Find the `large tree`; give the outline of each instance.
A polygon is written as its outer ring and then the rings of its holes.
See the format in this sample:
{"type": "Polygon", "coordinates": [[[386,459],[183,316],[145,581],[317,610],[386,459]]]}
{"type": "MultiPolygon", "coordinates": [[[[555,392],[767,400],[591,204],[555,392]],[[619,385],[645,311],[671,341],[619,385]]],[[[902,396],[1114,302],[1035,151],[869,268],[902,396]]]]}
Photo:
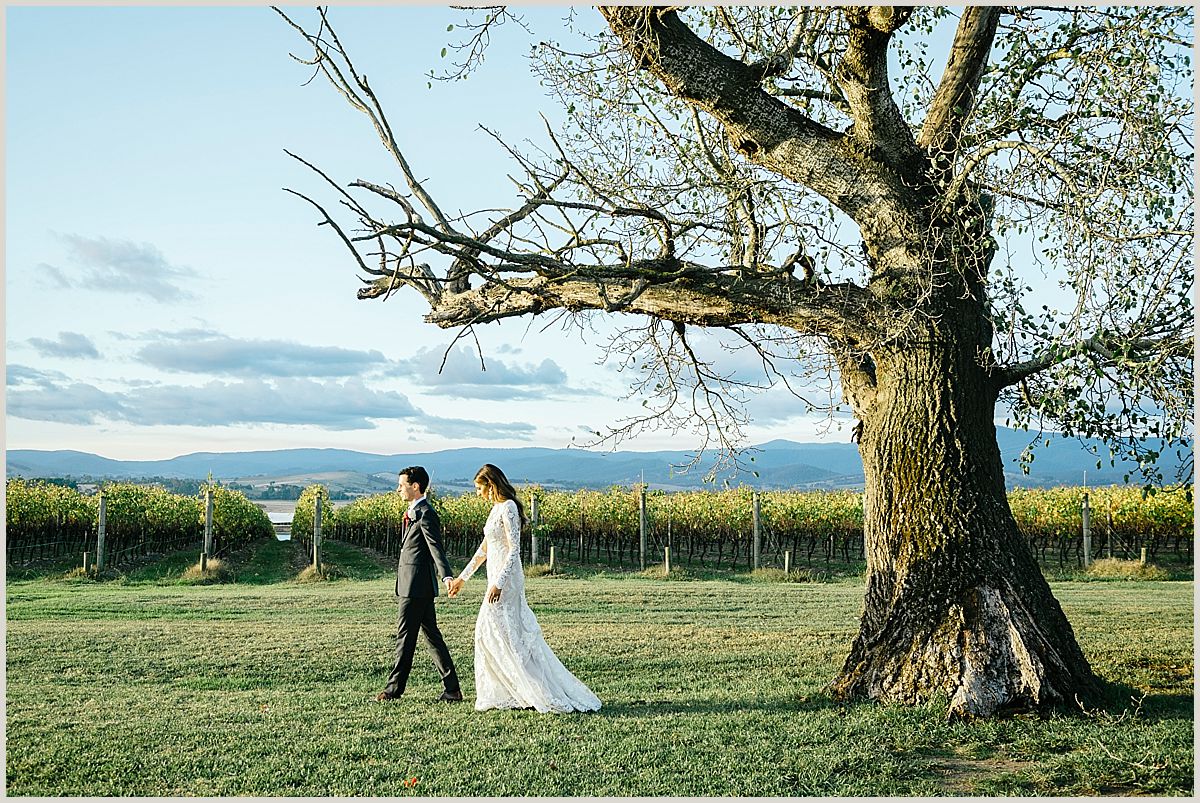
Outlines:
{"type": "MultiPolygon", "coordinates": [[[[995,425],[999,406],[1018,425],[1105,440],[1115,454],[1132,454],[1155,482],[1154,458],[1166,447],[1189,451],[1193,354],[1191,10],[1184,8],[601,8],[602,26],[565,21],[579,45],[536,45],[531,64],[566,111],[565,124],[547,128],[544,146],[519,150],[497,138],[523,172],[517,201],[501,211],[451,217],[416,178],[378,94],[350,58],[323,11],[310,27],[292,23],[313,49],[304,57],[370,120],[407,181],[407,191],[362,179],[343,188],[326,177],[350,223],[307,196],[344,241],[366,279],[360,298],[385,298],[397,288],[414,287],[429,303],[428,323],[462,329],[513,316],[613,314],[626,324],[609,348],[635,368],[648,413],[614,428],[627,435],[653,423],[698,421],[727,447],[735,446],[744,379],[724,372],[694,345],[700,329],[755,350],[771,380],[791,381],[796,363],[815,371],[824,357],[854,415],[865,475],[866,597],[860,630],[831,689],[837,697],[913,702],[947,694],[952,716],[986,716],[1005,708],[1074,704],[1096,694],[1099,684],[1009,511],[995,425]],[[945,55],[929,55],[942,29],[950,46],[945,55]]],[[[482,61],[487,39],[510,12],[489,8],[470,24],[446,78],[464,77],[482,61]]]]}

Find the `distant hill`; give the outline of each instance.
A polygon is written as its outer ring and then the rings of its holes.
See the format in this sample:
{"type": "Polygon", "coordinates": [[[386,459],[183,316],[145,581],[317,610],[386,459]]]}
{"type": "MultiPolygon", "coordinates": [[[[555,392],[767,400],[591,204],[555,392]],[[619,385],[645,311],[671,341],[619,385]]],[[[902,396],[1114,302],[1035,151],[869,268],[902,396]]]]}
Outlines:
{"type": "MultiPolygon", "coordinates": [[[[683,474],[674,467],[689,462],[690,454],[684,451],[606,452],[528,447],[524,448],[465,448],[426,453],[375,454],[339,449],[294,449],[240,452],[199,452],[156,461],[121,461],[77,451],[8,450],[7,476],[44,477],[139,478],[143,477],[214,478],[255,485],[325,483],[333,488],[368,494],[394,487],[397,469],[414,464],[426,465],[438,486],[447,491],[470,490],[472,476],[485,461],[500,465],[514,482],[570,489],[630,485],[643,479],[653,487],[671,489],[698,489],[713,461],[710,456],[683,474]]],[[[733,477],[727,473],[718,479],[765,489],[862,488],[862,463],[854,443],[805,443],[777,440],[762,444],[742,459],[758,476],[745,472],[733,477]]],[[[1037,450],[1029,475],[1022,474],[1016,460],[1032,437],[1029,433],[999,428],[998,435],[1009,488],[1081,484],[1086,470],[1089,485],[1120,484],[1132,465],[1096,468],[1096,460],[1078,440],[1055,437],[1037,450]]],[[[1171,453],[1164,468],[1174,468],[1180,461],[1171,453]]],[[[1096,441],[1102,456],[1108,451],[1096,441]]]]}

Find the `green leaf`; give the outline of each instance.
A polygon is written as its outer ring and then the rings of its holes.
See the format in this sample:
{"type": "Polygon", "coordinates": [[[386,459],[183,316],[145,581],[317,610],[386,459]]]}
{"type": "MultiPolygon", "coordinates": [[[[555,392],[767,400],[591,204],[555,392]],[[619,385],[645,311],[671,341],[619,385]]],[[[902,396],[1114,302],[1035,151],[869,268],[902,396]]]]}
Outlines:
{"type": "Polygon", "coordinates": [[[443,47],[441,50],[440,55],[443,59],[447,54],[447,48],[443,47]]]}

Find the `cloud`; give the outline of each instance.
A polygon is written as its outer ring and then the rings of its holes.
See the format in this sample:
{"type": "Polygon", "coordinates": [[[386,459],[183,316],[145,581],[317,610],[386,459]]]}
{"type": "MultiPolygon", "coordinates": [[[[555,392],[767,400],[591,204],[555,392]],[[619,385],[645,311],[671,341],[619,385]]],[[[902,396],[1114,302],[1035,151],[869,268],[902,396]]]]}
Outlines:
{"type": "Polygon", "coordinates": [[[361,381],[323,382],[305,379],[248,380],[233,382],[212,381],[200,386],[162,385],[138,387],[123,391],[105,391],[85,383],[48,381],[47,376],[27,368],[18,378],[25,380],[7,391],[7,411],[11,417],[91,425],[103,420],[125,422],[140,426],[175,425],[225,426],[244,424],[278,424],[307,425],[332,430],[374,429],[378,420],[419,420],[422,415],[403,394],[367,388],[361,381]]]}
{"type": "Polygon", "coordinates": [[[133,334],[116,330],[109,330],[108,334],[115,338],[130,341],[175,340],[202,340],[206,338],[217,338],[225,336],[220,332],[213,329],[191,328],[190,329],[170,330],[155,329],[133,334]]]}
{"type": "Polygon", "coordinates": [[[122,399],[117,395],[108,393],[86,383],[70,382],[55,384],[46,377],[27,383],[23,383],[14,388],[10,387],[6,393],[7,415],[11,417],[70,424],[93,424],[102,419],[120,420],[127,414],[122,399]]]}
{"type": "Polygon", "coordinates": [[[54,387],[55,382],[64,382],[69,381],[69,377],[62,372],[35,369],[27,366],[16,364],[8,364],[6,368],[6,386],[34,385],[49,388],[54,387]]]}
{"type": "Polygon", "coordinates": [[[802,420],[822,420],[826,418],[852,420],[853,416],[847,411],[838,412],[828,409],[840,403],[840,396],[831,399],[827,392],[816,386],[799,384],[793,385],[804,398],[798,398],[779,382],[769,390],[751,394],[746,406],[752,424],[762,425],[777,424],[802,420]]]}
{"type": "Polygon", "coordinates": [[[466,347],[451,349],[443,367],[442,363],[443,351],[435,349],[422,349],[411,359],[399,361],[392,373],[412,376],[429,390],[431,395],[441,394],[452,397],[491,400],[541,399],[554,396],[573,395],[581,391],[569,387],[567,374],[553,359],[545,358],[539,363],[516,364],[493,358],[485,359],[486,370],[482,369],[477,353],[466,347]]]}
{"type": "Polygon", "coordinates": [[[10,417],[90,426],[103,422],[121,422],[139,426],[185,425],[196,426],[223,426],[275,424],[316,427],[333,431],[376,429],[379,421],[399,420],[411,427],[451,439],[532,439],[537,427],[526,422],[490,422],[427,416],[399,392],[371,389],[360,380],[322,381],[303,378],[250,379],[230,382],[215,380],[199,386],[171,385],[142,385],[119,391],[106,391],[86,383],[72,381],[62,374],[12,364],[8,368],[7,412],[10,417]]]}
{"type": "Polygon", "coordinates": [[[54,341],[38,338],[31,338],[27,341],[43,356],[52,357],[79,358],[99,358],[100,354],[90,339],[81,334],[72,332],[60,332],[58,340],[54,341]]]}
{"type": "Polygon", "coordinates": [[[413,419],[421,414],[401,393],[372,390],[357,379],[340,383],[291,378],[270,381],[255,379],[229,383],[215,380],[198,387],[164,385],[138,389],[131,393],[129,422],[137,424],[219,425],[268,423],[275,424],[312,425],[331,430],[373,429],[378,425],[370,419],[413,419]]]}
{"type": "Polygon", "coordinates": [[[149,334],[158,340],[142,347],[135,356],[153,367],[170,372],[211,374],[241,377],[354,377],[388,367],[391,363],[381,352],[310,346],[279,340],[240,340],[206,330],[184,330],[177,332],[154,332],[149,334]]]}
{"type": "Polygon", "coordinates": [[[36,268],[57,287],[62,288],[68,288],[71,286],[69,281],[61,269],[45,263],[39,263],[36,268]]]}
{"type": "Polygon", "coordinates": [[[40,270],[52,281],[58,285],[134,295],[144,295],[155,301],[171,303],[194,299],[194,294],[180,287],[178,283],[196,278],[196,272],[190,268],[172,265],[154,245],[123,240],[113,240],[103,237],[90,238],[73,234],[59,235],[67,246],[69,259],[77,264],[78,268],[67,269],[45,264],[39,265],[40,270]]]}
{"type": "Polygon", "coordinates": [[[536,433],[536,426],[523,422],[514,422],[504,423],[430,417],[421,420],[422,426],[433,434],[452,439],[507,439],[530,440],[536,433]]]}

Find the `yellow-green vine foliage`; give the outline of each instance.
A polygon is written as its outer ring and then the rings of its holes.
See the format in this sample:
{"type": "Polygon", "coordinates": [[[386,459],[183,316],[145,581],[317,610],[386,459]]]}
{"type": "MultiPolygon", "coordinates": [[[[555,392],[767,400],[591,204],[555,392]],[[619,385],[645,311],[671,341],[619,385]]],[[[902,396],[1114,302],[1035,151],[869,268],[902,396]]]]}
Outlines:
{"type": "Polygon", "coordinates": [[[336,514],[329,503],[329,494],[325,486],[318,484],[307,486],[301,493],[294,511],[291,530],[291,539],[309,549],[312,542],[316,502],[318,496],[322,497],[322,535],[331,535],[336,522],[336,514]]]}
{"type": "MultiPolygon", "coordinates": [[[[828,544],[830,549],[861,555],[863,493],[852,491],[769,491],[759,494],[764,544],[828,544]]],[[[663,544],[669,523],[672,543],[744,548],[753,533],[753,491],[747,488],[666,493],[659,490],[647,492],[647,518],[653,539],[663,544]]],[[[552,492],[535,485],[517,488],[528,514],[532,496],[537,496],[541,536],[555,538],[578,538],[581,531],[590,539],[619,548],[628,554],[638,546],[638,489],[617,486],[601,491],[552,492]]],[[[1113,530],[1130,542],[1183,549],[1192,537],[1193,510],[1188,491],[1163,492],[1144,497],[1139,488],[1091,488],[1093,551],[1098,556],[1111,505],[1113,530]]],[[[1080,542],[1082,488],[1014,489],[1008,497],[1017,523],[1034,547],[1063,539],[1069,547],[1080,542]]],[[[473,493],[432,499],[441,517],[448,549],[464,554],[475,550],[491,505],[473,493]]],[[[360,498],[338,510],[338,527],[349,527],[347,540],[376,539],[381,543],[387,520],[391,521],[393,537],[407,504],[395,493],[360,498]]],[[[308,502],[304,529],[311,534],[311,506],[308,502]]],[[[301,522],[303,503],[297,507],[296,521],[301,522]]]]}
{"type": "MultiPolygon", "coordinates": [[[[257,539],[274,538],[274,531],[266,512],[245,497],[243,493],[214,484],[209,486],[213,491],[213,555],[224,554],[242,547],[257,539]]],[[[199,494],[201,527],[203,527],[205,499],[203,487],[199,494]]]]}

